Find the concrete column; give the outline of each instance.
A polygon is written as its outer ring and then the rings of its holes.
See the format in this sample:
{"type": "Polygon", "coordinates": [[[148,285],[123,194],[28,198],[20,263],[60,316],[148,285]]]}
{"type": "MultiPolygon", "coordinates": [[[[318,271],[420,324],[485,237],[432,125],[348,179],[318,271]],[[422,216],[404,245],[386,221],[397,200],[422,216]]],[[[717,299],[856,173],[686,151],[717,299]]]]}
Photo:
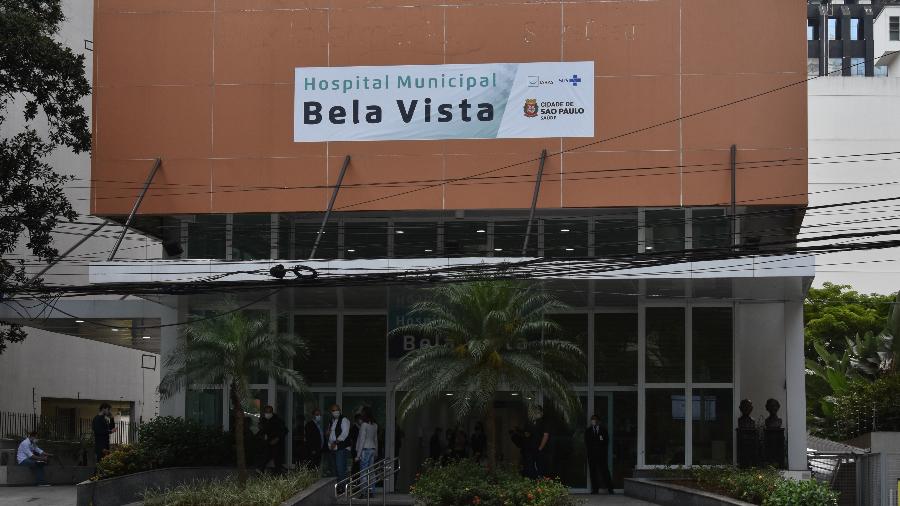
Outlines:
{"type": "Polygon", "coordinates": [[[805,368],[804,345],[803,304],[802,300],[792,300],[784,303],[785,368],[786,391],[785,422],[787,435],[788,457],[788,470],[793,471],[807,471],[806,448],[807,441],[806,426],[805,368]]]}
{"type": "MultiPolygon", "coordinates": [[[[179,326],[168,326],[160,329],[160,376],[162,377],[167,371],[161,366],[165,361],[166,357],[175,349],[178,343],[180,328],[179,326]]],[[[160,416],[172,416],[185,417],[185,393],[183,389],[170,397],[166,398],[161,397],[159,412],[160,416]]],[[[167,306],[159,306],[162,308],[161,315],[161,324],[166,325],[177,323],[182,312],[178,309],[167,306]]],[[[174,304],[181,305],[181,297],[172,297],[174,304]]]]}

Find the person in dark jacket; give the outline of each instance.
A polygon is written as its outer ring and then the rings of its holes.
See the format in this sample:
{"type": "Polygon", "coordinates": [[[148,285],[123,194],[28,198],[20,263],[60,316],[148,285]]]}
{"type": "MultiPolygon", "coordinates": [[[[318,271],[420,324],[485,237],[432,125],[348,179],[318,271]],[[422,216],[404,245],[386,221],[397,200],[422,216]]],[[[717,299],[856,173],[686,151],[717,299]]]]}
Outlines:
{"type": "Polygon", "coordinates": [[[307,421],[304,427],[304,448],[305,452],[303,464],[312,467],[318,467],[321,463],[322,453],[325,447],[325,431],[322,420],[321,411],[316,408],[312,413],[311,419],[307,421]]]}
{"type": "Polygon", "coordinates": [[[272,406],[266,405],[263,410],[263,415],[259,423],[259,429],[258,436],[264,440],[264,450],[259,469],[263,470],[267,467],[269,462],[273,462],[275,471],[279,472],[283,470],[284,456],[284,439],[288,432],[288,430],[283,419],[275,414],[272,406]]]}
{"type": "Polygon", "coordinates": [[[92,430],[94,438],[96,462],[99,462],[109,452],[110,446],[110,435],[116,431],[115,423],[111,414],[111,404],[104,402],[99,407],[99,413],[92,419],[92,430]]]}
{"type": "Polygon", "coordinates": [[[597,494],[600,487],[600,479],[602,479],[604,485],[611,496],[614,492],[608,464],[609,434],[607,429],[600,421],[598,416],[594,415],[591,419],[591,425],[585,429],[584,438],[589,467],[591,491],[592,494],[597,494]]]}

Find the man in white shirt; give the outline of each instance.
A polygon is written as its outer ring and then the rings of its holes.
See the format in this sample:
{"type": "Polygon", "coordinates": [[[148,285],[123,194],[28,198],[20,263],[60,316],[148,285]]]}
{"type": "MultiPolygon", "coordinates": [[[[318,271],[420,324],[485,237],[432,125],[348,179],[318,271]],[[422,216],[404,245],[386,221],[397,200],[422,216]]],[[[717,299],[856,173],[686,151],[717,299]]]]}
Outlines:
{"type": "Polygon", "coordinates": [[[45,452],[37,446],[37,432],[31,431],[28,435],[20,444],[17,451],[17,463],[31,468],[34,472],[36,476],[37,486],[50,486],[45,481],[43,468],[51,454],[45,452]]]}
{"type": "Polygon", "coordinates": [[[352,442],[347,440],[350,434],[350,420],[341,415],[341,407],[335,404],[331,406],[332,421],[327,432],[328,442],[328,448],[334,455],[337,480],[338,484],[347,477],[347,472],[350,459],[350,447],[352,442]]]}

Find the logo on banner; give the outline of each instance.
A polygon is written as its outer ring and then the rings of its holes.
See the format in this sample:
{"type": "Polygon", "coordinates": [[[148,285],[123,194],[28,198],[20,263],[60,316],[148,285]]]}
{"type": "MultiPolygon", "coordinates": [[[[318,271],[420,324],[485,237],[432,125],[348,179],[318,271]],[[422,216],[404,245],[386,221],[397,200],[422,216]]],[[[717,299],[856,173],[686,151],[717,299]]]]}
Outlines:
{"type": "Polygon", "coordinates": [[[536,99],[526,99],[524,106],[524,116],[529,118],[533,117],[537,117],[538,113],[538,105],[536,99]]]}
{"type": "Polygon", "coordinates": [[[579,83],[583,82],[582,81],[582,77],[581,79],[577,74],[573,74],[572,77],[568,78],[561,78],[560,81],[563,82],[567,82],[571,84],[572,86],[577,87],[579,83]]]}

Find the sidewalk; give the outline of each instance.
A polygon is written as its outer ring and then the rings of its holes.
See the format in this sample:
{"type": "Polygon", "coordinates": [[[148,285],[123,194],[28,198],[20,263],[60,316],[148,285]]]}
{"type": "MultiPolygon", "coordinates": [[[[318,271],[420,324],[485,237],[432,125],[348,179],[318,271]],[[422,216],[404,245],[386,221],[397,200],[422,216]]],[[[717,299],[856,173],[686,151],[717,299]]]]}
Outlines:
{"type": "Polygon", "coordinates": [[[628,497],[621,494],[617,494],[612,496],[604,495],[574,494],[573,497],[587,502],[583,503],[587,506],[653,506],[656,504],[628,497]]]}
{"type": "Polygon", "coordinates": [[[23,505],[34,506],[76,506],[76,491],[75,486],[67,485],[59,485],[61,486],[43,487],[0,487],[0,506],[19,506],[23,505]]]}

